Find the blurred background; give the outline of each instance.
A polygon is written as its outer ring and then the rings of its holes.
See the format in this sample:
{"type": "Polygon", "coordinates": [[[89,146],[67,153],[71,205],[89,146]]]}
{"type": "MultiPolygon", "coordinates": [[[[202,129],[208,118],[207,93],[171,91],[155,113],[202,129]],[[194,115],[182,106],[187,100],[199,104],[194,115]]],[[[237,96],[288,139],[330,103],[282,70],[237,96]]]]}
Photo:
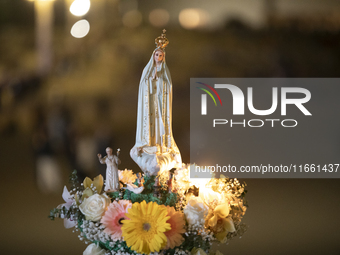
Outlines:
{"type": "MultiPolygon", "coordinates": [[[[81,254],[86,247],[71,230],[64,229],[62,220],[49,221],[49,210],[62,203],[62,189],[72,169],[77,169],[81,179],[105,173],[105,165],[99,165],[96,153],[105,154],[105,147],[121,148],[121,169],[132,169],[137,172],[139,167],[130,159],[129,152],[135,141],[138,85],[141,74],[155,47],[154,40],[165,27],[170,43],[166,50],[166,60],[173,79],[173,132],[184,162],[189,163],[189,86],[191,77],[338,77],[340,73],[340,5],[338,0],[142,0],[33,0],[0,0],[0,123],[1,215],[0,254],[81,254]]],[[[218,247],[223,254],[340,254],[339,229],[340,181],[328,179],[311,180],[305,179],[248,179],[248,192],[250,207],[243,220],[250,227],[242,239],[232,240],[228,246],[218,247]]]]}

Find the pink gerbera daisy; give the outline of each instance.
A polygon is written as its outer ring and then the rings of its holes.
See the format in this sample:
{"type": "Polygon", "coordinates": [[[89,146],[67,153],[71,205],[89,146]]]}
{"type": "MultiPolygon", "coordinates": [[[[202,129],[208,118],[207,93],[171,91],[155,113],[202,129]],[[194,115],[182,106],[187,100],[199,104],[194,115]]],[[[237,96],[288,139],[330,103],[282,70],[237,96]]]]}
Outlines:
{"type": "Polygon", "coordinates": [[[102,217],[100,222],[105,226],[104,232],[108,234],[111,234],[111,237],[113,241],[123,240],[122,236],[122,232],[121,228],[123,224],[121,220],[130,219],[125,216],[126,215],[124,214],[128,212],[128,208],[131,208],[132,205],[130,201],[126,200],[120,200],[117,202],[115,201],[108,206],[107,210],[103,216],[102,217]]]}
{"type": "Polygon", "coordinates": [[[185,222],[183,213],[179,211],[177,211],[172,207],[167,206],[167,210],[168,212],[167,216],[170,216],[170,219],[167,220],[167,223],[170,223],[171,227],[171,229],[165,232],[164,233],[167,238],[167,240],[166,249],[181,245],[184,239],[182,235],[185,231],[184,226],[185,228],[185,222]]]}

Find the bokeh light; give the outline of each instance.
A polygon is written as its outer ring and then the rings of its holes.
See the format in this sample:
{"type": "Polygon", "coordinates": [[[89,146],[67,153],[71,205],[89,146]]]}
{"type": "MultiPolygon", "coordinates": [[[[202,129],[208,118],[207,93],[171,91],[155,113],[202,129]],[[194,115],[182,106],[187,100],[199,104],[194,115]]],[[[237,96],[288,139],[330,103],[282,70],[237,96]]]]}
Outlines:
{"type": "Polygon", "coordinates": [[[122,19],[123,25],[130,28],[134,28],[137,27],[141,24],[142,20],[142,14],[137,10],[132,10],[125,13],[122,19]]]}
{"type": "Polygon", "coordinates": [[[179,17],[179,21],[182,27],[188,29],[203,28],[207,26],[208,24],[209,16],[207,12],[201,9],[184,9],[180,12],[179,17]]]}
{"type": "Polygon", "coordinates": [[[77,22],[72,26],[71,31],[71,35],[76,38],[82,38],[86,36],[89,32],[90,28],[90,25],[88,21],[84,19],[77,22]]]}
{"type": "Polygon", "coordinates": [[[163,9],[155,9],[151,11],[149,15],[149,21],[153,26],[158,27],[162,27],[168,24],[170,17],[169,13],[167,10],[163,9]]]}
{"type": "Polygon", "coordinates": [[[82,16],[86,14],[89,11],[91,3],[90,4],[90,0],[76,0],[71,4],[70,8],[70,12],[74,15],[77,16],[82,16]]]}

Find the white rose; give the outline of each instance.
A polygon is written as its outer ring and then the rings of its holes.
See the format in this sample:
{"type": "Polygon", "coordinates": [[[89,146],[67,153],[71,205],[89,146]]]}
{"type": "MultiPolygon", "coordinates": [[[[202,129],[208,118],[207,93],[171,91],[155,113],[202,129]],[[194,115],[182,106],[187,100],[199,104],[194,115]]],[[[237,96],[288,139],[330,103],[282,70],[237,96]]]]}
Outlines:
{"type": "Polygon", "coordinates": [[[104,213],[107,207],[110,203],[110,198],[105,194],[102,195],[96,194],[93,195],[87,198],[85,198],[81,205],[79,207],[80,211],[85,215],[86,219],[86,220],[97,221],[101,219],[101,217],[104,213]]]}
{"type": "Polygon", "coordinates": [[[208,212],[208,207],[205,205],[204,204],[201,198],[193,196],[189,199],[187,204],[184,209],[184,213],[189,224],[190,225],[201,224],[199,225],[204,224],[204,220],[208,212]]]}
{"type": "Polygon", "coordinates": [[[93,243],[91,244],[87,247],[83,253],[83,255],[105,255],[105,250],[101,249],[98,245],[97,243],[97,245],[93,243]]]}

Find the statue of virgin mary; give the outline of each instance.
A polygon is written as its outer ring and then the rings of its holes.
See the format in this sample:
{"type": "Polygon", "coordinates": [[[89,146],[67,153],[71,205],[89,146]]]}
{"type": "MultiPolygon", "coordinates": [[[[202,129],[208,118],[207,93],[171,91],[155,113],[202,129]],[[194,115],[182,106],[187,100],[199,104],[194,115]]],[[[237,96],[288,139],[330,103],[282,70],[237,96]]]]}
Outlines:
{"type": "Polygon", "coordinates": [[[165,61],[165,48],[169,42],[165,35],[165,30],[163,30],[163,34],[155,39],[156,49],[154,50],[148,63],[145,67],[142,74],[139,85],[137,119],[136,142],[130,153],[135,162],[138,164],[143,171],[151,174],[155,174],[162,170],[169,170],[177,167],[181,167],[181,156],[178,148],[174,140],[172,130],[172,84],[170,72],[165,61]]]}

